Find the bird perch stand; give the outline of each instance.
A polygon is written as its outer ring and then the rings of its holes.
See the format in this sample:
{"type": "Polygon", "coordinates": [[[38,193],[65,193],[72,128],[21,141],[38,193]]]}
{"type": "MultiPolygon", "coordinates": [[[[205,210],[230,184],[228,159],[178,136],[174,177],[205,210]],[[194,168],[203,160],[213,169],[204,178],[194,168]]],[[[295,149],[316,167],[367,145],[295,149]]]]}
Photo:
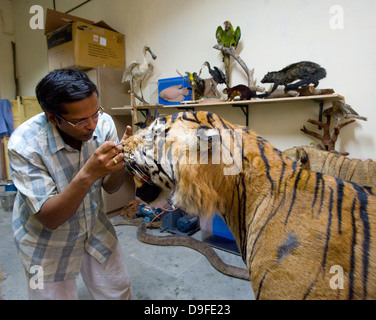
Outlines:
{"type": "Polygon", "coordinates": [[[145,104],[137,105],[135,99],[137,98],[138,100],[137,94],[131,92],[130,94],[131,98],[132,115],[133,119],[133,124],[135,124],[139,122],[138,115],[139,110],[144,116],[146,119],[146,115],[142,112],[148,111],[146,110],[153,108],[159,109],[157,108],[163,106],[159,104],[145,104]]]}
{"type": "Polygon", "coordinates": [[[253,77],[254,71],[254,69],[250,70],[245,63],[232,47],[226,47],[222,45],[217,44],[213,46],[213,48],[219,50],[223,53],[225,53],[233,57],[239,64],[245,72],[247,76],[248,80],[248,87],[250,88],[254,91],[262,92],[266,89],[264,88],[259,86],[255,86],[255,82],[253,77]]]}
{"type": "Polygon", "coordinates": [[[131,102],[132,111],[133,115],[133,123],[137,123],[138,121],[137,107],[136,103],[135,96],[134,92],[130,92],[131,102]]]}
{"type": "MultiPolygon", "coordinates": [[[[338,138],[341,129],[345,126],[355,121],[356,120],[351,120],[343,123],[334,127],[333,132],[331,135],[330,130],[331,116],[329,115],[326,116],[327,120],[326,123],[319,121],[311,119],[307,120],[307,122],[311,123],[323,128],[323,134],[321,135],[315,132],[308,130],[305,126],[300,130],[306,134],[310,135],[319,140],[320,140],[324,147],[326,151],[334,151],[335,149],[335,144],[338,138]]],[[[347,152],[343,153],[340,154],[347,156],[346,155],[350,154],[347,152]]]]}

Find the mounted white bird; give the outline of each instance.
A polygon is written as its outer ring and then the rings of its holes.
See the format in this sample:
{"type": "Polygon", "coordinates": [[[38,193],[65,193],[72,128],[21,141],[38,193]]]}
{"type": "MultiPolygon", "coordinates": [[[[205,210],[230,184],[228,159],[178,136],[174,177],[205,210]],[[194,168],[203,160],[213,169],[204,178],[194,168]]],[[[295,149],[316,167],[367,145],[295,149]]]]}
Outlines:
{"type": "Polygon", "coordinates": [[[134,88],[137,82],[139,86],[141,94],[141,101],[146,103],[143,96],[142,89],[142,84],[150,75],[153,72],[154,68],[153,64],[149,62],[146,57],[146,53],[149,52],[154,61],[157,57],[151,50],[149,46],[144,46],[143,50],[143,54],[144,58],[142,63],[136,62],[138,61],[133,61],[126,69],[123,74],[122,82],[130,81],[131,92],[134,93],[134,88]]]}

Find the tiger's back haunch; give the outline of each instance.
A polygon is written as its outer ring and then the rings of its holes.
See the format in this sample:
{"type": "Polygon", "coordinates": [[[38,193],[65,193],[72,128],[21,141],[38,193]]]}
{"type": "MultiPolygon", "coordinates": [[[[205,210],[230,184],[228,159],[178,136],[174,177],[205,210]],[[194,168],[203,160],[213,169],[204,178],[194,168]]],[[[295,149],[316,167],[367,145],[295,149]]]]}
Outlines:
{"type": "Polygon", "coordinates": [[[126,141],[124,149],[126,166],[137,174],[139,189],[147,182],[155,192],[151,197],[140,191],[140,198],[158,200],[170,195],[174,204],[191,214],[208,215],[216,212],[222,216],[235,238],[239,249],[248,268],[255,295],[258,299],[376,299],[376,250],[374,241],[376,226],[376,190],[362,187],[319,173],[304,170],[261,137],[250,130],[246,130],[230,123],[211,113],[203,112],[184,112],[158,119],[149,126],[126,141]],[[214,161],[214,142],[219,140],[221,147],[221,158],[214,161]],[[197,158],[204,161],[191,161],[187,149],[197,150],[197,158]],[[224,174],[230,166],[238,168],[231,174],[224,174]],[[235,159],[232,164],[228,157],[235,159]],[[178,137],[183,137],[184,144],[178,137]]]}

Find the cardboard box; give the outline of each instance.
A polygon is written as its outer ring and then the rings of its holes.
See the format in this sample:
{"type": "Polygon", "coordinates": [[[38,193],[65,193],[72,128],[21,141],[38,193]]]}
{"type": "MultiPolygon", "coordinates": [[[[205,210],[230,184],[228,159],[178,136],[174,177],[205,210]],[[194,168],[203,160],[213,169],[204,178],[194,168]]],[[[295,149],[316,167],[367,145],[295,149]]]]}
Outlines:
{"type": "Polygon", "coordinates": [[[125,36],[113,29],[103,21],[96,23],[92,21],[84,19],[48,9],[46,18],[45,33],[47,37],[48,53],[48,65],[50,71],[61,68],[75,67],[83,70],[97,67],[114,68],[125,68],[125,36]]]}

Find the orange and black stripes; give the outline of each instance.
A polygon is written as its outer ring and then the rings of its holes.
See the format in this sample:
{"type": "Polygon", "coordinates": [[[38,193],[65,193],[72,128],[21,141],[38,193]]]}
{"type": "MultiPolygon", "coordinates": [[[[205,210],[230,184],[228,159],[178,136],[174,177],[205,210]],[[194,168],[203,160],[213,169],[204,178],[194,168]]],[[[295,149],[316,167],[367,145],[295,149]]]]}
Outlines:
{"type": "Polygon", "coordinates": [[[348,299],[351,300],[354,298],[354,294],[355,268],[355,247],[357,244],[357,232],[355,216],[355,211],[357,199],[355,198],[354,197],[351,209],[352,235],[351,252],[350,257],[350,261],[349,282],[349,288],[348,299]]]}
{"type": "MultiPolygon", "coordinates": [[[[375,270],[376,266],[376,256],[374,240],[376,225],[376,189],[363,187],[328,176],[321,173],[304,170],[295,162],[289,159],[267,141],[253,132],[232,124],[212,113],[200,111],[201,112],[182,112],[156,119],[155,131],[152,132],[154,146],[159,150],[167,149],[167,159],[170,163],[163,165],[155,163],[152,172],[154,176],[168,176],[165,182],[172,191],[174,198],[187,199],[198,202],[192,207],[200,209],[204,201],[214,201],[226,210],[220,213],[236,239],[242,257],[248,266],[257,299],[268,298],[288,298],[304,299],[331,298],[363,299],[376,298],[375,270]],[[238,173],[230,177],[222,177],[223,173],[215,170],[221,170],[228,165],[224,162],[216,166],[209,164],[204,168],[196,165],[191,167],[177,165],[173,158],[179,146],[175,139],[169,139],[175,125],[176,129],[184,128],[187,135],[194,128],[198,134],[190,136],[190,141],[206,139],[208,143],[216,141],[220,142],[221,152],[230,157],[240,156],[241,163],[234,163],[233,167],[238,169],[238,173]],[[334,291],[329,286],[329,271],[332,266],[340,264],[345,271],[345,289],[334,291]],[[194,190],[188,183],[197,185],[199,179],[211,181],[200,181],[206,187],[193,195],[177,194],[176,187],[183,183],[189,187],[183,190],[194,190]],[[215,190],[213,198],[205,197],[205,191],[211,188],[215,190]],[[281,296],[279,288],[283,285],[286,296],[281,296]],[[196,181],[180,181],[184,169],[184,179],[191,179],[196,181]],[[238,136],[240,128],[242,135],[240,140],[238,136]],[[195,169],[200,174],[191,174],[195,169]],[[214,136],[205,133],[210,130],[214,136]]],[[[148,144],[142,140],[141,145],[148,144]]]]}
{"type": "MultiPolygon", "coordinates": [[[[355,260],[355,247],[357,244],[357,231],[355,220],[356,208],[359,207],[359,215],[363,224],[362,262],[363,274],[363,298],[368,298],[368,285],[370,244],[371,234],[369,218],[367,206],[367,197],[374,194],[372,188],[364,188],[354,184],[347,184],[339,179],[331,178],[331,185],[329,185],[328,177],[320,173],[313,173],[305,174],[305,181],[302,181],[302,177],[303,170],[297,170],[295,164],[291,165],[293,169],[290,177],[293,179],[293,187],[290,191],[291,197],[286,198],[286,191],[287,183],[283,184],[282,182],[288,179],[285,173],[286,167],[284,162],[278,176],[272,170],[266,153],[264,144],[262,140],[258,140],[257,145],[265,167],[265,175],[270,185],[270,196],[276,196],[274,193],[278,184],[278,202],[271,207],[269,215],[267,215],[264,223],[255,236],[255,239],[249,248],[250,252],[249,259],[249,265],[252,265],[257,253],[257,245],[260,240],[263,233],[271,220],[283,212],[287,212],[284,222],[285,227],[288,225],[290,214],[297,213],[294,209],[294,205],[298,200],[300,204],[303,199],[298,199],[301,187],[305,189],[314,181],[314,190],[311,202],[312,219],[325,213],[327,220],[324,245],[322,254],[321,267],[322,273],[328,267],[328,256],[331,246],[331,241],[333,237],[341,236],[343,232],[343,214],[351,214],[352,220],[352,231],[351,250],[349,262],[349,288],[348,299],[354,298],[355,264],[360,262],[355,260]],[[349,201],[348,196],[344,192],[352,187],[356,192],[356,197],[352,201],[351,212],[343,213],[343,203],[349,201]],[[334,234],[333,223],[336,220],[336,231],[334,234]]],[[[319,272],[302,298],[307,298],[318,283],[319,272]]],[[[263,197],[255,207],[255,212],[250,213],[253,221],[257,210],[266,197],[263,197]]],[[[259,284],[259,291],[262,288],[266,273],[259,284]]],[[[290,228],[294,226],[287,226],[290,228]]]]}
{"type": "Polygon", "coordinates": [[[362,259],[363,265],[363,296],[365,299],[368,295],[367,289],[368,285],[369,262],[370,248],[371,233],[369,219],[367,210],[368,200],[368,196],[363,188],[355,184],[353,184],[354,189],[357,191],[359,204],[360,204],[360,217],[363,223],[363,229],[364,235],[362,247],[363,247],[363,255],[362,259]]]}

